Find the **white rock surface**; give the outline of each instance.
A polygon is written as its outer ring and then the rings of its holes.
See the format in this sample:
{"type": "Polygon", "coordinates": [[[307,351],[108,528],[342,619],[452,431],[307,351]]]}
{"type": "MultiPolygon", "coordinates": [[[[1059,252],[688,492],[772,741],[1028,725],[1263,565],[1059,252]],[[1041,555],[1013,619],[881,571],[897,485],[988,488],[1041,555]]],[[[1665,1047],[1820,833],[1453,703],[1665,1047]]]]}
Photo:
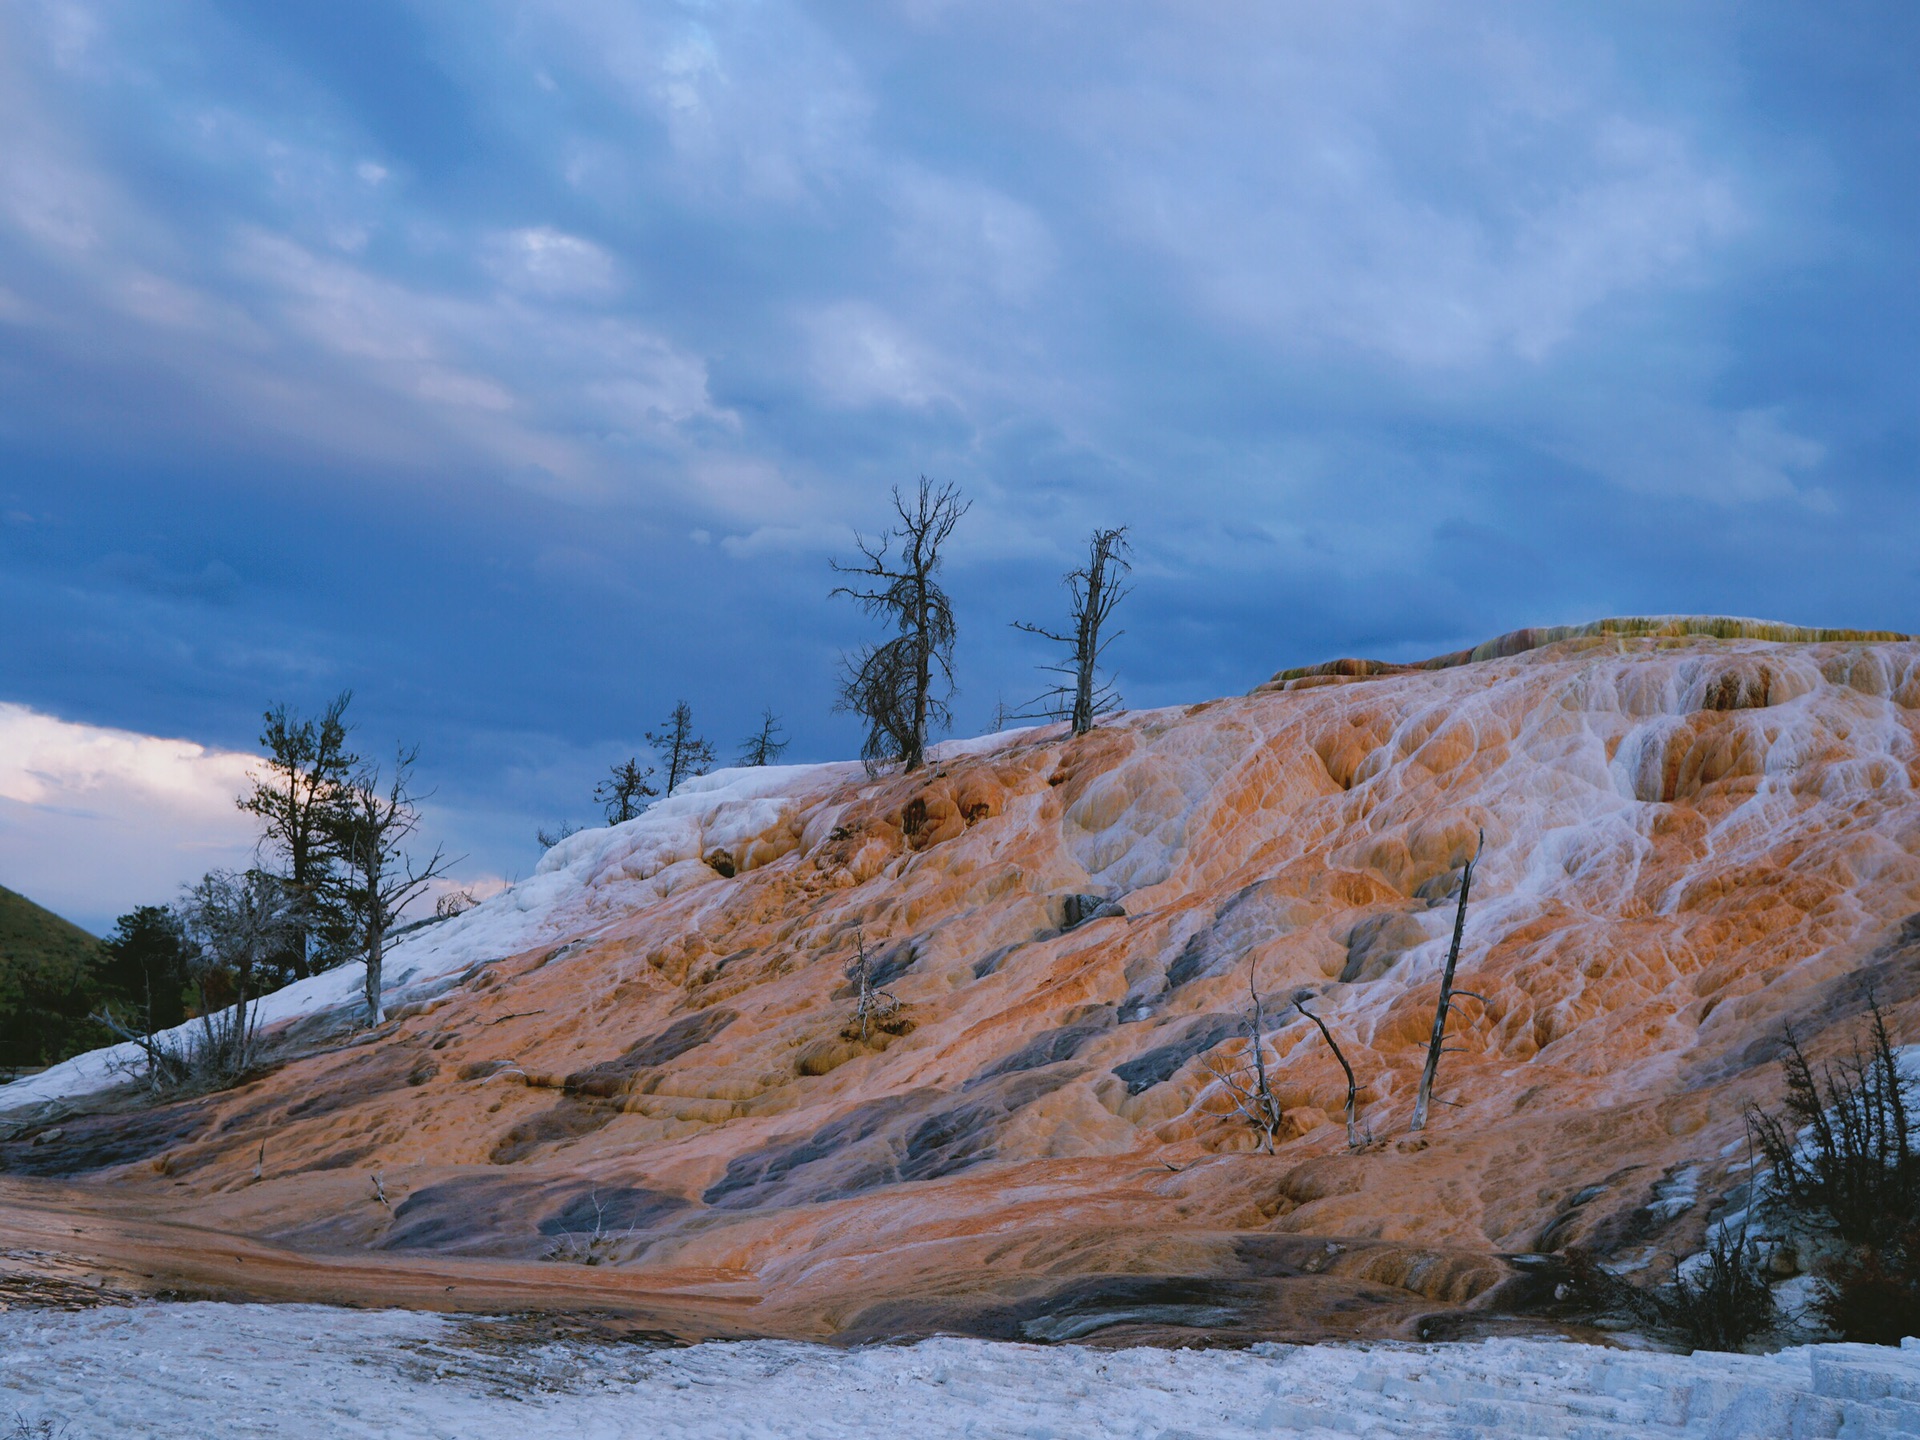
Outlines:
{"type": "MultiPolygon", "coordinates": [[[[747,869],[798,845],[802,811],[840,783],[865,773],[857,763],[725,769],[689,779],[631,822],[574,833],[545,854],[531,877],[453,918],[400,935],[384,957],[383,991],[388,1008],[433,994],[466,970],[551,941],[580,934],[684,885],[719,878],[701,859],[716,847],[726,849],[747,869]]],[[[140,1058],[135,1046],[124,1044],[81,1054],[30,1077],[0,1085],[0,1113],[96,1092],[120,1082],[140,1058]]],[[[365,966],[355,962],[285,987],[259,1000],[258,1015],[262,1028],[297,1018],[360,1010],[365,966]]],[[[165,1035],[185,1037],[199,1022],[192,1021],[165,1035]]]]}
{"type": "Polygon", "coordinates": [[[613,1440],[982,1437],[1250,1440],[1253,1436],[1504,1437],[1723,1437],[1727,1440],[1920,1436],[1920,1350],[1825,1344],[1760,1357],[1701,1353],[1690,1357],[1544,1341],[1501,1340],[1455,1345],[1258,1346],[1248,1351],[1101,1350],[946,1339],[852,1350],[774,1341],[705,1344],[683,1350],[536,1339],[494,1320],[292,1306],[145,1304],[72,1313],[22,1310],[0,1315],[0,1424],[47,1425],[66,1439],[145,1437],[426,1440],[613,1440]]]}

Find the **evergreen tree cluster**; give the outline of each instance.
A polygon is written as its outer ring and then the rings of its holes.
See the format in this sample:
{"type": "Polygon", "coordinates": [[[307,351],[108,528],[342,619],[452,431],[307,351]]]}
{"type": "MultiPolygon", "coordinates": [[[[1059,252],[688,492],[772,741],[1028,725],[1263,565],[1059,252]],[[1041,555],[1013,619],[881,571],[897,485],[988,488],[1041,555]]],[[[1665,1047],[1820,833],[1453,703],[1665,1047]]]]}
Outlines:
{"type": "MultiPolygon", "coordinates": [[[[283,704],[266,711],[260,741],[265,755],[238,807],[259,822],[254,864],[243,872],[212,871],[184,888],[173,905],[144,904],[120,916],[109,938],[99,941],[11,892],[0,890],[0,1073],[41,1066],[119,1039],[140,1042],[156,1066],[180,1058],[156,1051],[151,1037],[196,1018],[206,1032],[192,1053],[203,1074],[227,1078],[244,1072],[251,1059],[253,1002],[276,988],[356,959],[368,964],[368,1016],[378,1018],[381,958],[403,909],[443,875],[448,865],[439,850],[419,865],[405,851],[421,817],[411,785],[415,751],[402,749],[386,772],[362,760],[349,746],[348,693],[340,694],[316,716],[302,716],[283,704]]],[[[458,911],[443,902],[440,916],[458,911]]]]}
{"type": "MultiPolygon", "coordinates": [[[[593,802],[601,809],[606,825],[617,825],[636,818],[662,795],[671,794],[683,780],[707,773],[713,767],[717,752],[712,742],[697,733],[690,704],[679,699],[659,728],[644,732],[655,764],[643,764],[638,754],[613,765],[593,793],[593,802]]],[[[778,716],[770,706],[764,710],[757,730],[740,743],[735,765],[751,767],[776,764],[789,744],[778,716]]],[[[535,835],[540,848],[548,851],[580,828],[565,822],[554,829],[540,828],[535,835]]]]}

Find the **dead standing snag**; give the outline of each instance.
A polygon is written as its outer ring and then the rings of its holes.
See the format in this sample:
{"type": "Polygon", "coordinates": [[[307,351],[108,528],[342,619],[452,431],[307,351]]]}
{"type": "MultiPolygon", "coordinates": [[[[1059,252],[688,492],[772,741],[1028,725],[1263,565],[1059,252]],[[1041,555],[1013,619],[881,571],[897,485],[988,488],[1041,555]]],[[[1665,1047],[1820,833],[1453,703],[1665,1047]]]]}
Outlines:
{"type": "Polygon", "coordinates": [[[1098,716],[1118,708],[1119,697],[1111,681],[1100,678],[1099,667],[1103,652],[1116,634],[1102,634],[1115,605],[1129,592],[1123,578],[1130,572],[1125,527],[1096,530],[1090,537],[1088,563],[1064,577],[1073,600],[1071,633],[1057,633],[1034,623],[1015,621],[1013,627],[1068,647],[1066,659],[1046,668],[1065,677],[1065,683],[1055,686],[1028,708],[1034,713],[1069,721],[1073,735],[1084,735],[1092,729],[1098,716]]]}
{"type": "Polygon", "coordinates": [[[402,848],[420,825],[419,800],[409,786],[418,748],[402,748],[386,785],[372,766],[359,773],[351,787],[348,810],[340,823],[339,844],[352,872],[348,892],[355,914],[365,966],[364,993],[368,1025],[379,1025],[383,1018],[383,960],[388,936],[401,911],[445,872],[451,863],[437,847],[425,864],[418,867],[402,848]]]}
{"type": "Polygon", "coordinates": [[[1445,1039],[1445,1028],[1454,991],[1453,983],[1463,937],[1465,918],[1473,874],[1484,845],[1485,837],[1482,829],[1474,854],[1463,866],[1457,911],[1451,944],[1443,972],[1428,1051],[1409,1128],[1413,1131],[1423,1130],[1426,1126],[1434,1082],[1445,1039]]]}

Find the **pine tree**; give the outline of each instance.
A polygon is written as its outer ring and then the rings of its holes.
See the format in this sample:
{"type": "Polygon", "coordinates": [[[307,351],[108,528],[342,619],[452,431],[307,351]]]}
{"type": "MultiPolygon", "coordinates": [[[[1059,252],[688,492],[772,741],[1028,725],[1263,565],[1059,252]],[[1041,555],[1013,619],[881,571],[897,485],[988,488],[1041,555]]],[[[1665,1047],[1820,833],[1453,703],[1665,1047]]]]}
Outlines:
{"type": "Polygon", "coordinates": [[[705,772],[714,761],[714,749],[710,743],[694,734],[690,707],[683,699],[676,704],[659,732],[647,731],[645,737],[668,766],[664,792],[670,796],[682,780],[705,772]]]}
{"type": "Polygon", "coordinates": [[[832,561],[834,571],[873,583],[836,586],[831,595],[846,596],[899,632],[891,639],[868,645],[846,658],[837,709],[859,714],[869,726],[862,752],[870,767],[897,759],[908,772],[922,766],[931,729],[952,723],[946,700],[953,692],[952,654],[956,631],[951,602],[936,580],[941,563],[941,549],[970,506],[951,483],[936,488],[922,476],[912,508],[896,486],[891,493],[899,524],[872,542],[855,533],[861,561],[847,566],[832,561]]]}
{"type": "Polygon", "coordinates": [[[769,707],[764,710],[760,728],[754,735],[743,741],[738,761],[741,766],[758,767],[775,763],[788,747],[789,742],[784,735],[780,721],[774,711],[769,707]]]}
{"type": "Polygon", "coordinates": [[[649,782],[654,773],[653,766],[640,767],[634,757],[612,768],[608,779],[601,781],[594,791],[594,801],[602,806],[609,826],[636,818],[646,807],[646,802],[660,793],[649,782]]]}
{"type": "Polygon", "coordinates": [[[286,887],[292,915],[284,959],[293,979],[302,979],[320,968],[321,951],[341,944],[347,929],[340,887],[341,859],[337,843],[338,822],[348,801],[349,778],[359,759],[347,749],[348,726],[343,718],[352,694],[343,690],[317,719],[300,717],[281,704],[266,712],[260,741],[267,751],[264,774],[254,776],[254,790],[236,800],[238,807],[260,818],[262,869],[286,887]]]}

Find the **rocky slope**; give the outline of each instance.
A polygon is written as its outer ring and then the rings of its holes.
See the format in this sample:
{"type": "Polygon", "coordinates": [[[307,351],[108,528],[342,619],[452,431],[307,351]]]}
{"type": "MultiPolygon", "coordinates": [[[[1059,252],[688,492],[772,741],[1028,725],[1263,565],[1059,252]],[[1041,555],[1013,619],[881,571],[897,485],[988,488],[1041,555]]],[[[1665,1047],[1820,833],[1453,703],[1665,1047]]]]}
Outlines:
{"type": "Polygon", "coordinates": [[[530,883],[417,942],[450,973],[373,1035],[344,1036],[325,1007],[281,1031],[281,1067],[239,1090],[130,1112],[124,1100],[23,1108],[51,1092],[0,1089],[14,1119],[7,1192],[16,1244],[65,1206],[91,1206],[93,1239],[63,1242],[117,1273],[232,1292],[518,1307],[549,1301],[647,1315],[678,1332],[881,1335],[949,1328],[1043,1339],[1392,1333],[1454,1309],[1519,1304],[1530,1272],[1503,1257],[1587,1245],[1627,1263],[1692,1246],[1715,1199],[1744,1180],[1743,1107],[1773,1097],[1784,1025],[1821,1055],[1850,1041],[1870,991],[1891,1009],[1898,1040],[1920,1038],[1920,805],[1914,798],[1920,642],[1717,622],[1624,622],[1513,637],[1421,669],[1345,662],[1284,674],[1248,697],[1122,717],[1078,741],[1044,729],[949,746],[926,772],[870,779],[850,765],[711,777],[626,826],[571,837],[530,883]],[[1259,1154],[1214,1074],[1242,1053],[1249,975],[1272,1001],[1269,1053],[1286,1119],[1275,1156],[1259,1154]],[[1461,870],[1485,831],[1459,974],[1464,988],[1429,1130],[1407,1133],[1461,870]],[[1286,1001],[1308,993],[1356,1069],[1369,1144],[1349,1154],[1340,1117],[1345,1083],[1323,1039],[1286,1001]],[[900,1008],[860,1036],[847,966],[862,945],[900,1008]],[[212,1235],[249,1237],[230,1262],[212,1235]]]}

